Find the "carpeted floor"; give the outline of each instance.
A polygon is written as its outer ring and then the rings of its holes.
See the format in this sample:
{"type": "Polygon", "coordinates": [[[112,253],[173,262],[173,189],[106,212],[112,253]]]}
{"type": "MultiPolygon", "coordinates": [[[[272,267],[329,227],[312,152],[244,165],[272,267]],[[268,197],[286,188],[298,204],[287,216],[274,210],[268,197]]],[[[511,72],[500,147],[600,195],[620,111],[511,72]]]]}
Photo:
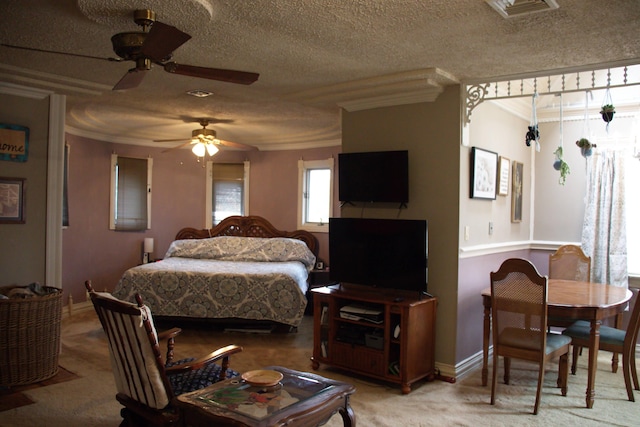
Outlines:
{"type": "Polygon", "coordinates": [[[29,396],[24,393],[25,391],[40,387],[44,387],[80,378],[75,374],[60,366],[58,372],[51,378],[33,384],[9,387],[7,388],[0,388],[0,412],[35,403],[29,396]]]}
{"type": "MultiPolygon", "coordinates": [[[[323,366],[315,373],[354,384],[357,390],[350,400],[359,426],[398,426],[415,427],[438,426],[534,426],[544,425],[581,426],[640,426],[640,392],[636,392],[637,403],[627,401],[622,372],[613,375],[610,366],[610,353],[601,351],[596,381],[596,401],[593,409],[586,409],[584,399],[586,384],[586,357],[582,355],[577,375],[570,375],[568,396],[563,397],[555,386],[557,362],[547,368],[539,415],[531,415],[535,398],[537,375],[535,366],[513,361],[511,385],[498,384],[496,406],[489,405],[491,388],[481,386],[479,368],[453,384],[441,381],[417,383],[410,394],[403,396],[397,386],[373,381],[323,366]]],[[[34,403],[0,412],[0,426],[34,426],[71,427],[75,426],[116,427],[120,422],[120,406],[115,399],[115,386],[109,364],[107,345],[100,325],[93,311],[77,312],[62,322],[62,350],[59,363],[78,377],[72,380],[20,391],[34,403]]],[[[302,371],[311,371],[310,362],[312,343],[312,318],[306,315],[298,332],[289,334],[268,334],[228,333],[202,328],[185,327],[176,344],[176,357],[198,356],[230,343],[242,345],[245,351],[232,358],[232,367],[241,372],[269,365],[279,365],[302,371]]],[[[330,427],[342,426],[341,418],[337,414],[326,424],[330,427]]]]}

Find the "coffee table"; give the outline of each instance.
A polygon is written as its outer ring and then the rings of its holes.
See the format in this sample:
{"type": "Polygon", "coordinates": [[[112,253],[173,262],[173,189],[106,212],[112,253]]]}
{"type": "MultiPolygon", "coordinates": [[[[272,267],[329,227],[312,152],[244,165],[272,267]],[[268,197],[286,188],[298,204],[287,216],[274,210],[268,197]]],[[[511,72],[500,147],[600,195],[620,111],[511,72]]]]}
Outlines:
{"type": "Polygon", "coordinates": [[[279,426],[314,426],[326,423],[336,412],[340,413],[345,427],[356,427],[355,415],[349,404],[349,396],[355,392],[355,387],[350,384],[333,380],[311,373],[297,371],[278,366],[271,366],[262,369],[278,371],[283,374],[283,379],[273,387],[253,386],[238,377],[221,381],[203,389],[181,395],[176,398],[176,405],[180,411],[184,426],[192,427],[217,426],[245,426],[256,427],[279,426]]]}

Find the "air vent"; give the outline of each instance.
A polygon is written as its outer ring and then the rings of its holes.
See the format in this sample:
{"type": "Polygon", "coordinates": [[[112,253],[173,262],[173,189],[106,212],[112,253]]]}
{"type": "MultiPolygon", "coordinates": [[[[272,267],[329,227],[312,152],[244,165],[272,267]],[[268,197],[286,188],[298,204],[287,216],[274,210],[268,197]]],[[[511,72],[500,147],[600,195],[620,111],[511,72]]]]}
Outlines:
{"type": "Polygon", "coordinates": [[[559,7],[556,0],[484,0],[502,16],[506,18],[518,17],[539,12],[553,10],[559,7]]]}
{"type": "Polygon", "coordinates": [[[208,91],[204,90],[196,89],[195,90],[191,90],[187,92],[187,94],[192,96],[202,98],[207,97],[213,95],[213,92],[208,91]]]}

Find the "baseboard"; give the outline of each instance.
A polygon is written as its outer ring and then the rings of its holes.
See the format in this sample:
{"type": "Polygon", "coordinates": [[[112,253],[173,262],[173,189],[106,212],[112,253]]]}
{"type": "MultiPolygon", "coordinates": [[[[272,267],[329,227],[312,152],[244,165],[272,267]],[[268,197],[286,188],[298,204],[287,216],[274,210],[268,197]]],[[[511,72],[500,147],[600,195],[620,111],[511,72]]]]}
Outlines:
{"type": "MultiPolygon", "coordinates": [[[[436,371],[440,376],[452,378],[457,381],[462,379],[477,369],[481,369],[482,365],[483,357],[482,351],[481,351],[453,366],[448,364],[435,363],[436,371]]],[[[493,346],[489,346],[488,363],[488,367],[492,362],[493,350],[493,346]]],[[[637,343],[635,349],[636,357],[640,357],[640,343],[637,343]]]]}
{"type": "MultiPolygon", "coordinates": [[[[436,370],[440,376],[452,378],[457,381],[462,379],[477,369],[481,369],[483,358],[482,350],[472,356],[462,361],[454,366],[449,364],[444,364],[436,362],[436,370]]],[[[489,358],[492,358],[492,346],[489,347],[489,358]]]]}
{"type": "Polygon", "coordinates": [[[84,312],[89,310],[93,310],[93,306],[90,300],[78,303],[69,303],[63,308],[62,313],[62,319],[70,317],[76,314],[84,312]]]}

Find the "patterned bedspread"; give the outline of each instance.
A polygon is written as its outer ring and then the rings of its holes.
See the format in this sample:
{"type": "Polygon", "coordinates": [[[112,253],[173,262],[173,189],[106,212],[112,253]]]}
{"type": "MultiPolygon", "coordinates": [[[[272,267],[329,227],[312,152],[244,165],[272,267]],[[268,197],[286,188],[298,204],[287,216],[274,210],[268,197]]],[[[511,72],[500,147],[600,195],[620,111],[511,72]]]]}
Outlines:
{"type": "Polygon", "coordinates": [[[139,293],[156,316],[165,316],[199,318],[232,318],[273,321],[297,327],[302,319],[307,302],[305,295],[308,273],[314,265],[315,257],[303,242],[294,239],[280,238],[265,239],[246,237],[225,236],[196,240],[181,240],[173,242],[163,260],[131,268],[124,273],[114,292],[115,297],[133,302],[135,294],[139,293]]]}

